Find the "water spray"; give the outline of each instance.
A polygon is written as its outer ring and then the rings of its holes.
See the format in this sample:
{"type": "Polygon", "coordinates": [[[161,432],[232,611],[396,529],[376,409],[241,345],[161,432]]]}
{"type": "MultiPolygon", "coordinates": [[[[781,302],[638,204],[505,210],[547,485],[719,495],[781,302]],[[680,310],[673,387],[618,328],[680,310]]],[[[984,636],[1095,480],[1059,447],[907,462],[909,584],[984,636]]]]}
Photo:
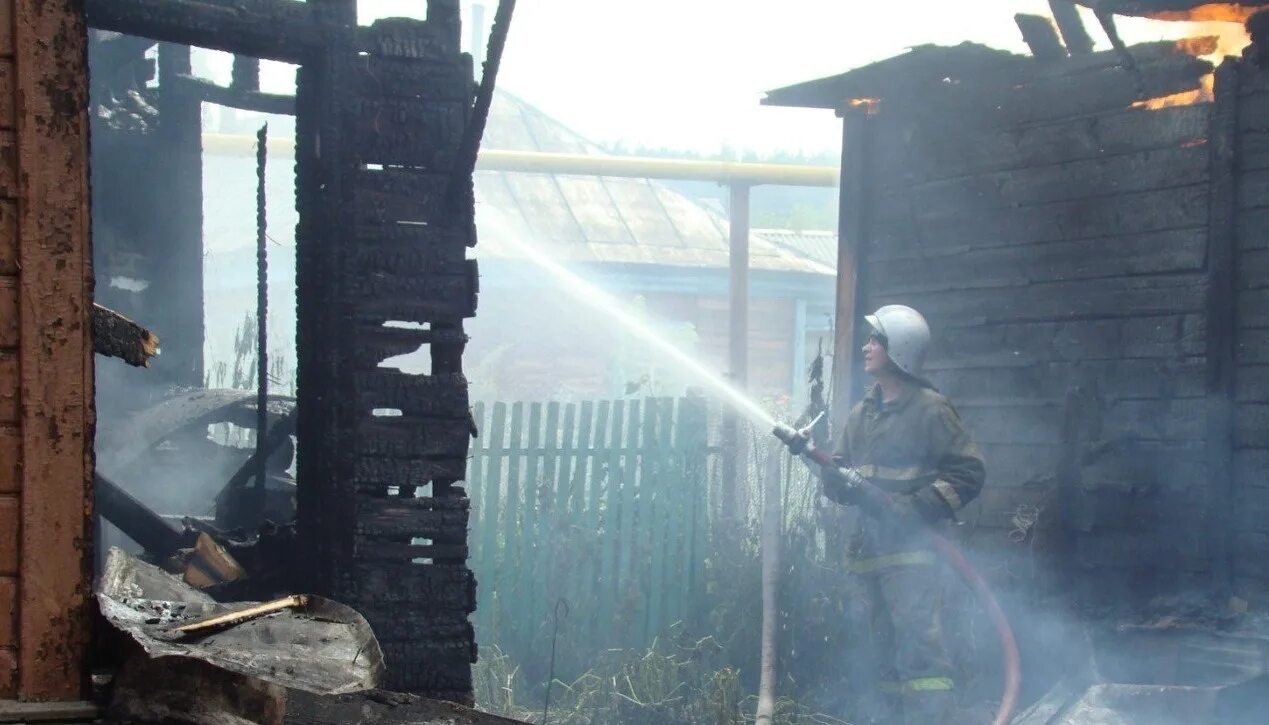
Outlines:
{"type": "MultiPolygon", "coordinates": [[[[1004,669],[1003,695],[992,722],[995,725],[1007,725],[1016,706],[1021,677],[1020,659],[1014,634],[1006,616],[987,583],[966,559],[960,549],[952,542],[927,526],[920,527],[933,546],[948,562],[974,594],[989,615],[997,632],[1004,669]]],[[[810,432],[823,416],[822,412],[812,422],[800,430],[783,423],[775,423],[772,434],[785,444],[793,454],[801,457],[810,464],[839,468],[847,482],[870,506],[866,507],[877,513],[898,512],[898,505],[887,493],[857,474],[839,467],[830,453],[815,446],[810,432]]],[[[907,520],[902,516],[896,515],[889,518],[895,521],[907,520]]]]}
{"type": "Polygon", "coordinates": [[[760,426],[773,427],[777,425],[775,418],[757,403],[698,360],[667,340],[613,296],[566,268],[543,251],[523,239],[520,234],[512,232],[505,235],[505,242],[519,251],[530,261],[559,280],[564,291],[582,303],[601,311],[619,323],[629,331],[678,364],[695,378],[736,407],[738,411],[760,426]]]}

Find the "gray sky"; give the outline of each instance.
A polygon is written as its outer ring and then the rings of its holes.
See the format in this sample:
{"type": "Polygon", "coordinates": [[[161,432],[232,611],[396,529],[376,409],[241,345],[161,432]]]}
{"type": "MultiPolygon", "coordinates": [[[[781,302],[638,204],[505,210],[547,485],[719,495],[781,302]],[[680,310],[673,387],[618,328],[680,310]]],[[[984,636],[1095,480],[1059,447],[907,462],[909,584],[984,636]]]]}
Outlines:
{"type": "MultiPolygon", "coordinates": [[[[1017,12],[1048,14],[1047,0],[783,0],[777,3],[760,0],[519,0],[499,80],[501,88],[513,92],[592,140],[707,152],[729,147],[764,152],[782,150],[812,153],[837,150],[839,127],[831,112],[761,107],[764,91],[805,80],[831,75],[903,52],[905,48],[926,43],[953,44],[968,40],[1025,53],[1013,16],[1017,12]]],[[[1189,25],[1122,18],[1121,30],[1129,43],[1212,31],[1189,25]]],[[[360,21],[366,23],[378,16],[422,16],[423,0],[360,0],[360,21]]],[[[491,23],[497,0],[463,0],[465,21],[474,2],[485,5],[486,24],[491,23]]],[[[290,73],[276,69],[265,84],[290,88],[290,73]]],[[[1086,13],[1089,29],[1100,48],[1109,46],[1093,19],[1086,13]]]]}

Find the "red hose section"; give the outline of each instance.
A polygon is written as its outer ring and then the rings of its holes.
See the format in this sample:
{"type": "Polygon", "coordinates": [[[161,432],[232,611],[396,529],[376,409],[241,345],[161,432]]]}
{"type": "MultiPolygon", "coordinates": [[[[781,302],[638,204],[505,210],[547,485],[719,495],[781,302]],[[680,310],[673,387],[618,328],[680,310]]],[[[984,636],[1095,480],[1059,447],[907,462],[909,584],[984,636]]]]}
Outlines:
{"type": "MultiPolygon", "coordinates": [[[[934,546],[955,570],[987,611],[997,632],[1004,671],[1003,695],[991,725],[1008,725],[1017,704],[1021,678],[1021,664],[1015,636],[1007,618],[987,583],[968,561],[958,547],[948,539],[931,530],[926,531],[934,546]]],[[[829,453],[812,447],[804,452],[821,465],[836,465],[829,453]]]]}
{"type": "Polygon", "coordinates": [[[993,720],[993,725],[1008,725],[1017,702],[1021,676],[1020,658],[1014,633],[1006,616],[986,582],[966,559],[958,547],[948,539],[932,531],[928,533],[932,542],[970,588],[990,616],[998,636],[1004,668],[1004,688],[1002,698],[993,720]]]}

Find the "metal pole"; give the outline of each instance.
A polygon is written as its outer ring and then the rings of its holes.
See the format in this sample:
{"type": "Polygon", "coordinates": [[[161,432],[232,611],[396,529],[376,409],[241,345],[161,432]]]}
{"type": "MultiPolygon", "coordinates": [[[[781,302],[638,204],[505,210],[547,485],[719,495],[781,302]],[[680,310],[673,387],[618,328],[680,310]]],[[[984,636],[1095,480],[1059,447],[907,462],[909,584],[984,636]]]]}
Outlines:
{"type": "Polygon", "coordinates": [[[256,474],[255,487],[262,490],[265,485],[267,455],[264,450],[268,418],[267,404],[268,394],[267,317],[267,233],[265,176],[267,156],[267,123],[262,126],[257,135],[257,307],[258,346],[257,355],[257,376],[256,474]]]}

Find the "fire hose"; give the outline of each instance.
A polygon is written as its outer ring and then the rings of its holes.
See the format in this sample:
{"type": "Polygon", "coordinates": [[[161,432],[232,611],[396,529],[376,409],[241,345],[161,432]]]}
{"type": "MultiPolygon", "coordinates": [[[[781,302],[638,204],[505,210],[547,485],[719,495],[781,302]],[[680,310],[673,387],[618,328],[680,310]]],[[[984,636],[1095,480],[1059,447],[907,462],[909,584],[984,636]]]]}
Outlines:
{"type": "MultiPolygon", "coordinates": [[[[1021,666],[1016,640],[1009,621],[983,577],[977,572],[954,543],[928,527],[923,527],[924,532],[933,546],[957,573],[983,606],[992,621],[998,637],[1004,673],[1002,698],[991,725],[1008,725],[1016,706],[1021,677],[1021,666]]],[[[838,466],[829,453],[814,446],[809,434],[810,426],[801,431],[779,423],[772,432],[796,455],[800,455],[820,465],[834,467],[838,466]]],[[[868,499],[897,512],[899,506],[888,494],[865,479],[860,478],[852,483],[868,499]]]]}

